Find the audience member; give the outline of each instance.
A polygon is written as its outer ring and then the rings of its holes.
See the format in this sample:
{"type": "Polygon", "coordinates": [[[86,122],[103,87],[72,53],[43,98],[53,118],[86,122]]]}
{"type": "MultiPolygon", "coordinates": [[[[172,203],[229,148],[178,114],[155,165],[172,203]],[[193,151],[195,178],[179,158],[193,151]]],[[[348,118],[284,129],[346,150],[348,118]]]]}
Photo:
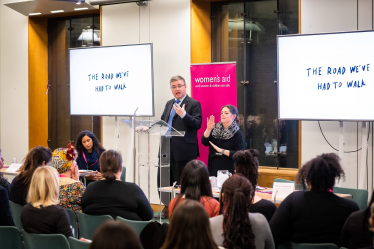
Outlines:
{"type": "MultiPolygon", "coordinates": [[[[233,157],[235,169],[236,169],[236,173],[240,173],[249,180],[253,187],[257,186],[259,173],[258,172],[258,160],[256,160],[259,153],[258,151],[254,149],[249,150],[241,151],[236,152],[233,157]]],[[[254,213],[259,213],[263,214],[266,218],[269,223],[277,208],[275,204],[268,200],[263,199],[255,194],[253,200],[250,207],[249,212],[254,213]]],[[[221,211],[222,209],[222,202],[221,204],[221,211]]]]}
{"type": "Polygon", "coordinates": [[[163,244],[162,249],[194,249],[198,248],[211,249],[216,249],[218,248],[214,241],[212,237],[211,229],[210,229],[208,216],[202,205],[198,202],[194,200],[185,200],[178,205],[170,219],[170,225],[164,245],[163,244]]]}
{"type": "Polygon", "coordinates": [[[211,185],[210,183],[208,170],[203,162],[198,160],[191,160],[185,167],[182,173],[181,178],[181,193],[169,203],[169,216],[170,218],[176,206],[184,199],[190,199],[198,201],[202,204],[206,211],[209,217],[213,217],[219,215],[219,202],[213,198],[211,185]]]}
{"type": "Polygon", "coordinates": [[[232,249],[240,248],[273,249],[275,248],[269,225],[265,217],[259,213],[249,213],[249,209],[252,201],[253,193],[254,192],[250,182],[245,177],[240,174],[235,174],[224,182],[222,189],[223,206],[222,210],[223,214],[210,219],[210,223],[214,240],[217,245],[232,249]]]}
{"type": "Polygon", "coordinates": [[[9,202],[8,191],[4,187],[0,186],[0,226],[15,226],[10,209],[9,202]]]}
{"type": "Polygon", "coordinates": [[[30,150],[25,159],[23,165],[19,168],[20,174],[14,178],[11,184],[10,189],[9,200],[13,202],[24,206],[27,202],[26,201],[27,195],[29,191],[29,186],[32,178],[35,171],[38,167],[48,165],[51,160],[52,155],[52,151],[47,147],[37,146],[30,150]]]}
{"type": "Polygon", "coordinates": [[[24,207],[21,214],[21,220],[23,228],[27,233],[48,234],[63,234],[68,238],[69,236],[73,236],[68,215],[66,211],[62,207],[58,205],[60,201],[59,198],[59,183],[58,172],[53,167],[47,166],[43,166],[36,169],[31,181],[27,201],[29,202],[24,207]]]}
{"type": "Polygon", "coordinates": [[[138,237],[132,229],[127,225],[122,222],[116,221],[107,221],[96,231],[93,237],[92,242],[89,249],[104,249],[102,248],[109,249],[141,249],[141,246],[138,237]]]}
{"type": "Polygon", "coordinates": [[[208,168],[210,176],[217,176],[217,170],[228,170],[234,175],[234,162],[232,158],[235,152],[244,149],[244,143],[241,131],[237,123],[238,121],[238,111],[236,107],[232,105],[226,105],[221,108],[221,121],[216,124],[215,125],[214,116],[210,116],[207,120],[207,128],[201,138],[201,143],[205,146],[209,146],[209,151],[208,168]]]}
{"type": "MultiPolygon", "coordinates": [[[[374,203],[372,204],[371,204],[370,208],[370,212],[369,225],[370,225],[369,229],[372,233],[374,230],[374,203]]],[[[371,246],[369,246],[361,249],[374,249],[373,243],[373,239],[372,238],[371,246]]]]}
{"type": "MultiPolygon", "coordinates": [[[[4,188],[5,188],[8,193],[7,194],[9,197],[10,188],[10,184],[7,179],[4,178],[2,173],[0,173],[0,186],[4,188]]],[[[1,170],[4,166],[4,158],[2,157],[1,148],[0,151],[0,168],[1,170]]],[[[9,202],[9,199],[8,200],[9,202]]]]}
{"type": "Polygon", "coordinates": [[[369,201],[368,207],[364,210],[358,211],[351,214],[346,220],[342,230],[341,241],[341,246],[346,248],[353,249],[359,248],[368,247],[373,245],[373,237],[374,233],[370,227],[369,219],[371,219],[371,207],[374,202],[374,191],[372,192],[370,203],[369,201]]]}
{"type": "Polygon", "coordinates": [[[111,215],[114,219],[118,216],[131,220],[146,221],[152,219],[153,215],[153,211],[145,195],[139,186],[134,183],[129,183],[121,181],[122,167],[122,158],[120,154],[113,150],[104,151],[100,158],[100,166],[102,175],[104,179],[92,183],[88,185],[82,199],[82,208],[83,212],[92,215],[111,215]]]}
{"type": "MultiPolygon", "coordinates": [[[[86,130],[81,132],[80,132],[76,140],[76,149],[78,153],[77,160],[76,158],[77,164],[79,169],[84,170],[91,170],[100,172],[100,161],[99,159],[101,155],[105,150],[100,143],[94,133],[90,131],[86,130]]],[[[85,177],[90,180],[96,180],[101,179],[101,173],[91,176],[85,177]]]]}
{"type": "Polygon", "coordinates": [[[72,209],[74,212],[81,211],[81,199],[85,189],[84,185],[79,180],[79,172],[78,167],[75,161],[75,152],[74,148],[70,142],[67,148],[60,148],[56,149],[53,153],[52,161],[52,165],[59,173],[59,180],[60,192],[59,197],[60,201],[60,205],[64,208],[72,209]]]}
{"type": "Polygon", "coordinates": [[[309,187],[310,191],[297,191],[290,194],[279,206],[270,222],[270,225],[276,246],[287,240],[297,243],[333,243],[340,247],[341,239],[341,232],[345,221],[351,213],[359,210],[358,205],[349,199],[342,198],[334,194],[332,190],[336,180],[339,180],[345,176],[344,172],[340,165],[339,158],[336,154],[331,153],[320,155],[308,162],[300,169],[296,178],[296,182],[309,187]]]}

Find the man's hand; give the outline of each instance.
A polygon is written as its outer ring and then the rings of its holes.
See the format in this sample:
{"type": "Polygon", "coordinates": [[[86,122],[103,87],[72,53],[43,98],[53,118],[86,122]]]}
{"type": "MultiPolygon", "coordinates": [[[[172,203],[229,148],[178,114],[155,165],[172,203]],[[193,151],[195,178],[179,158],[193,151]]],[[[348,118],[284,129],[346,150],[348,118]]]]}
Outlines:
{"type": "Polygon", "coordinates": [[[173,106],[174,109],[179,116],[182,116],[185,112],[185,103],[181,108],[179,104],[175,103],[173,106]]]}

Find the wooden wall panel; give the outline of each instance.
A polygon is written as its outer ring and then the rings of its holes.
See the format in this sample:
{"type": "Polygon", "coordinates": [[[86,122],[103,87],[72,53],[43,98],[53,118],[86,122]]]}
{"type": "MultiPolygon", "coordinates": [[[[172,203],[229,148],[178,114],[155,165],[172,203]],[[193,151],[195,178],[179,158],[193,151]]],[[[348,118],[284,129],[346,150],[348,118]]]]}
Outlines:
{"type": "Polygon", "coordinates": [[[29,17],[28,34],[28,52],[29,56],[28,60],[29,74],[28,72],[29,82],[29,149],[39,145],[44,146],[48,146],[47,142],[48,136],[48,95],[46,94],[48,81],[48,49],[47,20],[46,18],[33,18],[29,17]]]}
{"type": "Polygon", "coordinates": [[[273,167],[264,167],[260,166],[259,170],[259,174],[258,185],[264,187],[272,187],[273,182],[275,178],[280,178],[294,181],[296,177],[298,170],[299,169],[292,169],[286,168],[288,169],[281,169],[283,168],[278,169],[273,167]]]}
{"type": "Polygon", "coordinates": [[[191,5],[191,63],[207,63],[211,62],[211,18],[210,20],[211,11],[210,2],[204,1],[192,0],[191,5]]]}

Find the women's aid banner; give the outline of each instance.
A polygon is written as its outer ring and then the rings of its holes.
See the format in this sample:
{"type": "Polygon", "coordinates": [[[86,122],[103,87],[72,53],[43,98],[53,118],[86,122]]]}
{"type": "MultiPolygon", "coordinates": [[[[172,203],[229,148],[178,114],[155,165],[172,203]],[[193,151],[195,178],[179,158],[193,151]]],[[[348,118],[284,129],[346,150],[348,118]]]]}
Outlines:
{"type": "Polygon", "coordinates": [[[221,107],[229,104],[237,106],[237,101],[236,62],[230,62],[222,64],[191,64],[191,96],[201,103],[203,119],[201,128],[198,132],[200,158],[207,166],[208,160],[209,149],[201,144],[201,137],[206,129],[207,127],[207,118],[213,115],[215,118],[215,123],[219,123],[220,119],[221,107]]]}

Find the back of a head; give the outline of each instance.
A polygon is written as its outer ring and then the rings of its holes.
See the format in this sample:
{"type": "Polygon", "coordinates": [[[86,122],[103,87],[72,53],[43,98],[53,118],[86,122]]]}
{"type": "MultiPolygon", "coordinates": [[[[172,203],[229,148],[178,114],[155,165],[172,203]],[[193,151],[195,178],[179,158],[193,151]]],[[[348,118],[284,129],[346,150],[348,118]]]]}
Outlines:
{"type": "Polygon", "coordinates": [[[202,205],[198,202],[194,200],[188,200],[188,199],[180,203],[175,210],[170,220],[170,225],[166,239],[162,249],[184,249],[207,248],[217,248],[212,237],[208,215],[202,205]]]}
{"type": "Polygon", "coordinates": [[[198,160],[192,160],[186,165],[181,175],[181,195],[185,195],[186,198],[194,200],[199,201],[202,196],[208,196],[212,197],[212,191],[210,183],[208,170],[203,162],[198,160]]]}
{"type": "Polygon", "coordinates": [[[122,222],[110,220],[106,222],[96,231],[94,235],[91,243],[89,249],[104,249],[102,248],[109,249],[141,249],[141,246],[138,237],[132,229],[127,225],[122,222]]]}
{"type": "Polygon", "coordinates": [[[296,182],[304,186],[309,186],[311,190],[317,190],[326,191],[330,189],[332,190],[335,184],[336,179],[339,180],[345,177],[345,173],[340,164],[338,155],[331,153],[320,155],[306,163],[299,171],[296,177],[296,182]]]}
{"type": "Polygon", "coordinates": [[[36,169],[31,181],[30,185],[27,199],[30,204],[38,209],[42,204],[44,207],[52,205],[57,205],[59,202],[59,179],[57,170],[52,167],[48,166],[43,166],[36,169]]]}
{"type": "Polygon", "coordinates": [[[225,247],[232,249],[237,248],[254,248],[255,244],[254,240],[254,236],[248,214],[250,205],[253,197],[253,189],[251,184],[247,178],[239,174],[235,174],[224,182],[222,187],[223,203],[223,213],[224,217],[223,224],[223,234],[225,247]]]}
{"type": "Polygon", "coordinates": [[[116,179],[116,174],[121,170],[122,164],[122,158],[120,154],[116,151],[112,150],[108,150],[104,152],[103,152],[99,160],[100,168],[102,175],[106,180],[111,181],[115,181],[116,179]]]}
{"type": "Polygon", "coordinates": [[[233,156],[234,164],[236,171],[236,173],[240,173],[241,174],[249,180],[253,186],[256,186],[258,181],[258,165],[254,157],[258,155],[258,150],[245,150],[243,151],[237,151],[233,156]]]}
{"type": "Polygon", "coordinates": [[[24,160],[24,162],[20,169],[21,172],[19,176],[19,183],[23,185],[28,186],[35,171],[38,167],[43,165],[43,162],[46,166],[51,160],[52,156],[52,152],[50,148],[41,146],[37,146],[30,150],[26,156],[24,160]]]}

